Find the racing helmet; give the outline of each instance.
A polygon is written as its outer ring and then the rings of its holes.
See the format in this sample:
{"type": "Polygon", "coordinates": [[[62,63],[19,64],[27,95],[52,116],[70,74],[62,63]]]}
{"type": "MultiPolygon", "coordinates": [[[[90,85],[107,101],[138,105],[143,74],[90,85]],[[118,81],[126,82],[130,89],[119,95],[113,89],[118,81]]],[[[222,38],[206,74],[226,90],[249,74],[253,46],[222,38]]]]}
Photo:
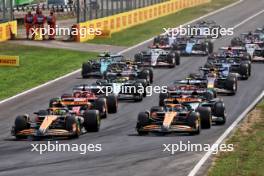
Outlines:
{"type": "Polygon", "coordinates": [[[59,109],[61,108],[57,109],[54,109],[53,112],[54,115],[66,115],[67,113],[68,112],[64,109],[59,109]]]}

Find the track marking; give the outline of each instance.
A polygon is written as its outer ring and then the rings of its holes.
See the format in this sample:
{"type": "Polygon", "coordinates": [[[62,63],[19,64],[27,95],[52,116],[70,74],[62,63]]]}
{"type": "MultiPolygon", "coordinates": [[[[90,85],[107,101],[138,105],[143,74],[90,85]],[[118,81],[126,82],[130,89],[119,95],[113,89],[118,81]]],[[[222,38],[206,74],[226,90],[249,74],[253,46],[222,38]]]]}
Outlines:
{"type": "MultiPolygon", "coordinates": [[[[32,92],[36,90],[44,87],[54,83],[58,81],[71,76],[81,71],[81,69],[77,69],[79,70],[76,70],[63,76],[57,78],[53,80],[49,81],[45,83],[30,89],[18,94],[8,98],[1,101],[0,100],[0,105],[7,102],[32,92]]],[[[245,0],[241,0],[234,3],[219,9],[215,11],[209,13],[193,20],[182,25],[187,25],[196,21],[201,20],[201,19],[215,14],[225,10],[234,6],[244,1],[245,0]]],[[[122,54],[131,50],[135,48],[145,44],[151,41],[154,37],[151,38],[145,41],[133,46],[123,50],[117,54],[122,54]]]]}
{"type": "Polygon", "coordinates": [[[234,129],[241,120],[253,109],[256,105],[264,96],[264,91],[262,91],[262,93],[248,106],[246,110],[242,112],[239,116],[226,130],[217,140],[214,144],[216,144],[217,145],[212,145],[211,151],[210,149],[195,166],[188,175],[189,176],[195,176],[198,172],[202,166],[207,160],[211,155],[213,151],[214,150],[215,150],[217,146],[219,146],[222,142],[234,129]]]}
{"type": "MultiPolygon", "coordinates": [[[[252,19],[263,13],[264,13],[264,10],[262,10],[257,13],[247,18],[234,26],[231,28],[235,29],[239,27],[252,19]]],[[[212,39],[212,41],[215,41],[217,39],[212,39]]]]}
{"type": "Polygon", "coordinates": [[[257,13],[244,20],[238,24],[232,27],[234,28],[234,29],[242,25],[252,19],[256,17],[264,12],[264,10],[263,10],[261,11],[260,11],[257,13]]]}

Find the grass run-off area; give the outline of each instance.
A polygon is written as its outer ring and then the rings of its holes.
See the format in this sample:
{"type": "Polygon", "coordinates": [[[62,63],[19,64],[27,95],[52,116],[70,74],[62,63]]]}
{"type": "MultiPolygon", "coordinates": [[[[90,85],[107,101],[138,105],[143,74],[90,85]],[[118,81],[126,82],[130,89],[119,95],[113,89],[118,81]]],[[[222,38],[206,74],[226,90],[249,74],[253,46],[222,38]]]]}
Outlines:
{"type": "Polygon", "coordinates": [[[215,10],[237,1],[238,0],[213,0],[209,3],[202,5],[186,9],[164,17],[147,22],[148,23],[138,25],[134,27],[129,28],[120,32],[112,34],[112,37],[107,39],[99,38],[89,41],[88,40],[89,43],[104,44],[114,45],[121,46],[131,46],[150,38],[163,32],[164,32],[163,28],[175,27],[185,23],[215,10]]]}
{"type": "Polygon", "coordinates": [[[0,100],[11,96],[46,82],[73,71],[81,67],[82,62],[94,57],[98,54],[94,53],[91,53],[75,51],[71,51],[60,49],[51,49],[36,47],[23,46],[11,44],[4,43],[0,43],[0,55],[12,55],[20,57],[20,67],[0,67],[0,100]]]}
{"type": "Polygon", "coordinates": [[[264,169],[263,165],[264,161],[264,101],[257,106],[257,108],[252,111],[246,119],[242,122],[240,126],[232,136],[228,139],[226,143],[234,145],[234,151],[225,153],[223,152],[218,155],[212,167],[209,172],[209,176],[264,176],[264,169]]]}

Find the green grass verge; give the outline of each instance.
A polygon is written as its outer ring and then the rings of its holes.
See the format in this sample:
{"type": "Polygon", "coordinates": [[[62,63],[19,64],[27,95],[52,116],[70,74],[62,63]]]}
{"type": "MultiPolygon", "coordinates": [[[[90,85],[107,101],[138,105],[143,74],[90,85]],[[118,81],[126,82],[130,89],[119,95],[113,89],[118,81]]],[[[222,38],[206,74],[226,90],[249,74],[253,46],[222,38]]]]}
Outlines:
{"type": "Polygon", "coordinates": [[[264,162],[264,105],[264,101],[257,106],[257,110],[253,111],[250,117],[244,121],[239,129],[235,133],[227,142],[228,143],[234,144],[234,151],[227,153],[221,153],[217,158],[213,166],[210,170],[208,175],[211,176],[263,176],[264,170],[263,164],[264,162]]]}
{"type": "Polygon", "coordinates": [[[50,49],[38,47],[30,47],[4,43],[0,43],[0,55],[16,55],[20,57],[20,66],[16,68],[12,67],[0,67],[0,100],[11,96],[36,86],[58,77],[66,74],[75,70],[79,68],[82,62],[96,56],[96,53],[79,52],[75,51],[71,51],[60,49],[50,49]]]}
{"type": "Polygon", "coordinates": [[[105,44],[121,46],[131,46],[150,38],[163,32],[164,32],[163,28],[175,27],[185,23],[191,20],[199,17],[220,8],[236,1],[238,0],[213,0],[211,1],[213,2],[198,6],[186,9],[170,15],[154,20],[151,21],[144,24],[138,25],[117,33],[112,34],[112,37],[108,39],[95,39],[87,42],[91,43],[100,44],[105,44]]]}

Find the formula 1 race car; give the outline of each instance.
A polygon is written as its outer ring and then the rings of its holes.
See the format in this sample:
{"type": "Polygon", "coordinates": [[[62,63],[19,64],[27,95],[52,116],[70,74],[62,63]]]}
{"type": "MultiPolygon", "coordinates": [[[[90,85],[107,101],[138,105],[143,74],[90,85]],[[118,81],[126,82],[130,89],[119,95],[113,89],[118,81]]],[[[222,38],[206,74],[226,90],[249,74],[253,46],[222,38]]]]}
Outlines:
{"type": "Polygon", "coordinates": [[[246,47],[247,52],[251,57],[251,61],[254,62],[263,62],[264,60],[264,48],[261,48],[258,44],[252,43],[250,44],[245,44],[245,49],[246,47]]]}
{"type": "Polygon", "coordinates": [[[192,73],[190,74],[188,79],[182,81],[183,84],[184,82],[190,84],[198,85],[202,87],[206,87],[210,89],[214,89],[217,93],[228,94],[232,95],[236,94],[237,90],[237,77],[236,75],[231,73],[227,74],[223,73],[224,69],[222,68],[200,68],[200,71],[203,73],[192,73]]]}
{"type": "Polygon", "coordinates": [[[247,58],[239,57],[231,55],[225,55],[227,56],[219,55],[212,55],[210,56],[209,56],[205,65],[206,68],[211,68],[213,67],[221,69],[221,72],[223,76],[226,76],[230,74],[231,73],[236,74],[237,77],[243,79],[247,80],[250,77],[251,73],[251,63],[247,58]]]}
{"type": "Polygon", "coordinates": [[[146,135],[150,132],[165,133],[171,133],[175,132],[188,133],[192,135],[196,135],[200,133],[201,127],[209,128],[211,124],[210,108],[206,107],[200,107],[195,110],[190,106],[185,106],[181,104],[172,104],[168,103],[163,107],[153,107],[148,111],[138,113],[138,118],[137,122],[136,129],[139,135],[146,135]]]}
{"type": "Polygon", "coordinates": [[[208,38],[220,38],[221,36],[219,31],[222,27],[223,26],[219,25],[214,21],[204,20],[200,20],[202,21],[199,21],[195,24],[191,26],[191,28],[195,28],[198,33],[194,35],[199,36],[204,36],[208,38]],[[220,36],[214,36],[212,35],[217,35],[216,33],[220,34],[218,35],[220,36]]]}
{"type": "Polygon", "coordinates": [[[187,93],[186,95],[186,91],[178,90],[180,91],[169,92],[166,94],[160,94],[160,102],[163,102],[163,104],[171,103],[176,104],[182,104],[185,106],[190,106],[195,110],[200,107],[209,107],[210,109],[211,110],[206,112],[211,113],[212,117],[212,122],[214,122],[217,124],[224,124],[226,121],[226,115],[225,106],[223,100],[219,98],[207,99],[209,97],[205,94],[211,93],[209,91],[199,92],[199,93],[195,91],[194,90],[192,94],[187,93]]]}
{"type": "Polygon", "coordinates": [[[127,77],[131,80],[138,79],[145,79],[149,84],[153,83],[153,68],[144,67],[140,67],[133,62],[128,61],[126,62],[119,62],[110,64],[104,74],[104,78],[107,79],[107,78],[112,76],[127,77]]]}
{"type": "Polygon", "coordinates": [[[152,48],[147,51],[143,51],[139,53],[138,53],[134,56],[135,62],[139,64],[141,66],[145,66],[160,67],[165,66],[170,68],[174,68],[176,65],[180,65],[180,57],[178,53],[170,50],[166,50],[158,48],[152,48]]]}
{"type": "MultiPolygon", "coordinates": [[[[117,96],[116,96],[112,94],[106,96],[99,93],[97,92],[101,91],[96,87],[87,85],[88,84],[79,84],[81,85],[76,85],[73,89],[73,94],[65,94],[61,96],[61,99],[64,100],[70,100],[75,99],[73,100],[78,101],[82,100],[87,104],[89,105],[89,108],[95,108],[99,109],[99,111],[103,112],[107,111],[109,113],[116,113],[118,109],[118,101],[117,96]]],[[[105,115],[107,114],[103,113],[103,118],[107,116],[105,115]]]]}
{"type": "Polygon", "coordinates": [[[146,87],[149,85],[145,79],[136,79],[132,80],[127,77],[120,77],[116,75],[112,75],[110,78],[109,76],[107,80],[97,80],[95,85],[94,86],[100,89],[100,93],[101,92],[107,96],[107,94],[114,94],[120,100],[134,100],[135,102],[139,102],[143,100],[143,97],[146,97],[146,87]]]}
{"type": "Polygon", "coordinates": [[[204,36],[194,37],[188,37],[185,36],[177,38],[176,43],[174,46],[174,50],[180,52],[180,55],[187,56],[205,56],[213,52],[213,50],[214,46],[212,42],[205,37],[204,36]]]}
{"type": "Polygon", "coordinates": [[[119,62],[125,59],[124,58],[122,55],[117,54],[113,55],[115,54],[103,53],[105,54],[100,54],[97,59],[83,63],[82,68],[82,69],[81,73],[83,78],[87,78],[91,76],[95,76],[102,77],[104,73],[107,69],[108,65],[109,65],[114,62],[119,62]]]}
{"type": "Polygon", "coordinates": [[[211,57],[217,57],[215,56],[222,57],[231,57],[240,58],[242,62],[243,61],[248,61],[246,62],[250,63],[252,59],[250,54],[247,52],[247,48],[243,46],[229,46],[227,47],[220,47],[217,53],[211,53],[213,54],[209,55],[209,59],[211,57]]]}
{"type": "Polygon", "coordinates": [[[193,95],[201,97],[204,99],[207,99],[205,100],[210,101],[216,98],[217,96],[217,92],[213,89],[208,88],[206,87],[202,87],[198,85],[192,84],[192,80],[186,79],[187,80],[183,80],[175,81],[172,85],[168,86],[167,92],[165,93],[160,93],[159,98],[159,106],[164,106],[165,103],[164,100],[171,97],[177,97],[180,95],[184,95],[189,96],[193,95]]]}
{"type": "Polygon", "coordinates": [[[238,37],[234,37],[231,41],[231,45],[234,46],[245,46],[247,44],[256,44],[260,47],[263,48],[264,46],[264,41],[263,37],[261,33],[257,33],[249,32],[247,33],[243,33],[238,37]]]}
{"type": "Polygon", "coordinates": [[[22,115],[17,116],[15,120],[14,126],[12,127],[11,134],[18,139],[37,138],[37,139],[47,137],[60,137],[77,138],[82,134],[88,132],[95,132],[99,131],[100,125],[100,119],[98,110],[87,110],[80,116],[71,113],[68,109],[62,108],[51,108],[47,110],[40,110],[34,113],[37,116],[32,120],[28,114],[22,115]]]}
{"type": "Polygon", "coordinates": [[[70,94],[63,94],[61,97],[53,98],[50,100],[50,108],[59,108],[64,107],[70,110],[77,115],[81,115],[80,116],[87,110],[98,110],[101,119],[106,118],[107,118],[107,106],[106,99],[102,97],[99,98],[94,96],[94,100],[92,96],[88,95],[87,96],[82,98],[78,95],[82,95],[77,92],[73,94],[75,95],[74,96],[70,94]]]}
{"type": "Polygon", "coordinates": [[[170,50],[174,48],[175,40],[175,38],[169,35],[160,35],[154,38],[152,46],[149,47],[152,48],[157,48],[166,50],[170,50]]]}

